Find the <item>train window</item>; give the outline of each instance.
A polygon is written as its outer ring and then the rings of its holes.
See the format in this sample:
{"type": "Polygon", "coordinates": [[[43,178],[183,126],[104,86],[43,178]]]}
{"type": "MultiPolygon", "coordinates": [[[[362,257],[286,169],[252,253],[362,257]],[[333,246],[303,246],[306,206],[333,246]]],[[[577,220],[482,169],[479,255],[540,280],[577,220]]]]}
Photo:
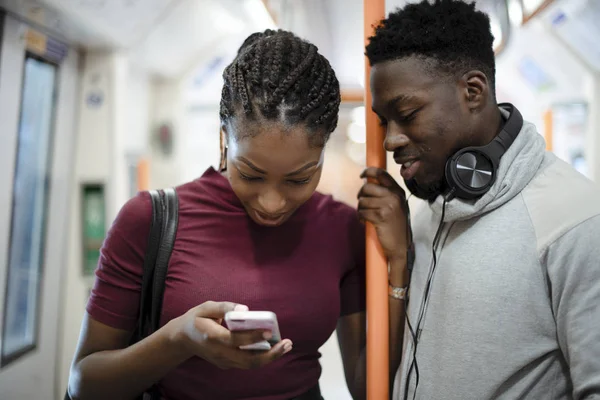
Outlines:
{"type": "Polygon", "coordinates": [[[36,347],[40,313],[39,308],[41,281],[44,258],[45,230],[48,206],[53,129],[57,67],[31,55],[27,55],[24,68],[15,170],[14,174],[10,240],[8,258],[8,272],[1,346],[1,364],[4,365],[18,358],[36,347]]]}

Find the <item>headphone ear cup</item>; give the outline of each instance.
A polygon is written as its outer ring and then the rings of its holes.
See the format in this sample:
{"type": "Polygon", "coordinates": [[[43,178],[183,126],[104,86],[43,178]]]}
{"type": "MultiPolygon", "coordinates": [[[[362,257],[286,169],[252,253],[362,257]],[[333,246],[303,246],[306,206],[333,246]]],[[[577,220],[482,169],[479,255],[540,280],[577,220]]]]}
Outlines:
{"type": "Polygon", "coordinates": [[[455,180],[452,171],[452,167],[454,164],[454,160],[456,156],[457,153],[456,153],[446,161],[445,168],[445,178],[448,189],[448,190],[456,192],[457,185],[458,185],[455,180]]]}
{"type": "Polygon", "coordinates": [[[447,161],[445,175],[446,180],[449,190],[453,192],[455,197],[463,199],[474,199],[484,194],[491,187],[495,180],[496,171],[496,167],[492,160],[483,152],[473,147],[464,149],[458,152],[447,161]]]}
{"type": "Polygon", "coordinates": [[[517,137],[523,126],[522,114],[510,103],[503,103],[498,106],[510,114],[501,130],[493,140],[488,145],[468,147],[460,150],[447,160],[445,168],[445,179],[450,193],[455,197],[465,199],[473,199],[481,196],[487,192],[494,183],[501,158],[517,137]]]}

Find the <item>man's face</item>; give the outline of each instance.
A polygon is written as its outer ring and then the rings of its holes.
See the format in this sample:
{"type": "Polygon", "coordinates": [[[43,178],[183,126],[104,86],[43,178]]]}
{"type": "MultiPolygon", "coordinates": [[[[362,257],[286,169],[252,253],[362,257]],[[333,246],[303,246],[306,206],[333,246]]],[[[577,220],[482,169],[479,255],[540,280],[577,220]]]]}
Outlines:
{"type": "Polygon", "coordinates": [[[446,162],[454,152],[468,145],[473,141],[474,129],[474,118],[469,110],[468,91],[464,83],[459,80],[437,72],[425,60],[413,57],[389,61],[373,65],[371,72],[372,107],[386,129],[385,146],[387,151],[393,152],[395,162],[401,166],[401,175],[407,183],[411,182],[419,188],[413,194],[424,199],[433,199],[445,190],[444,172],[446,162]]]}

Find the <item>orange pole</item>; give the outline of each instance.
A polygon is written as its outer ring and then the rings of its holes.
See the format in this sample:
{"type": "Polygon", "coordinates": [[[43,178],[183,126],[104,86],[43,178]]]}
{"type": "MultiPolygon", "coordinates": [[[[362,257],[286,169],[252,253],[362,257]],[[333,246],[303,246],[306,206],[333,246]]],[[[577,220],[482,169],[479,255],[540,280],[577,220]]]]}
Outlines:
{"type": "Polygon", "coordinates": [[[137,181],[138,191],[144,191],[149,190],[149,180],[150,170],[149,172],[150,167],[148,159],[143,158],[139,160],[137,167],[137,181]]]}
{"type": "Polygon", "coordinates": [[[544,125],[544,138],[546,142],[546,150],[552,151],[553,147],[553,114],[552,109],[548,109],[543,115],[544,125]]]}
{"type": "MultiPolygon", "coordinates": [[[[366,274],[367,296],[367,400],[389,400],[389,316],[388,293],[388,272],[387,261],[380,246],[375,229],[369,222],[366,227],[366,274]]],[[[370,64],[365,56],[365,99],[367,139],[366,144],[367,153],[366,158],[367,165],[386,169],[386,155],[383,147],[384,131],[371,108],[371,95],[369,87],[370,75],[370,64]]],[[[364,0],[364,25],[365,45],[373,32],[373,26],[385,17],[385,0],[364,0]]]]}

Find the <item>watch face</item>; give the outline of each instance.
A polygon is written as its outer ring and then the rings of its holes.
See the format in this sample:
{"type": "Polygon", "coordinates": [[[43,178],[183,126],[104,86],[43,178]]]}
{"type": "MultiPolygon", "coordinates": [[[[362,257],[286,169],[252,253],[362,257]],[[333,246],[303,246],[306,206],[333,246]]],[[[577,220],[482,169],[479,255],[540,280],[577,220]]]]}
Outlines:
{"type": "Polygon", "coordinates": [[[401,288],[397,287],[392,287],[390,284],[388,291],[389,295],[394,298],[399,299],[405,299],[406,289],[405,287],[401,288]]]}

